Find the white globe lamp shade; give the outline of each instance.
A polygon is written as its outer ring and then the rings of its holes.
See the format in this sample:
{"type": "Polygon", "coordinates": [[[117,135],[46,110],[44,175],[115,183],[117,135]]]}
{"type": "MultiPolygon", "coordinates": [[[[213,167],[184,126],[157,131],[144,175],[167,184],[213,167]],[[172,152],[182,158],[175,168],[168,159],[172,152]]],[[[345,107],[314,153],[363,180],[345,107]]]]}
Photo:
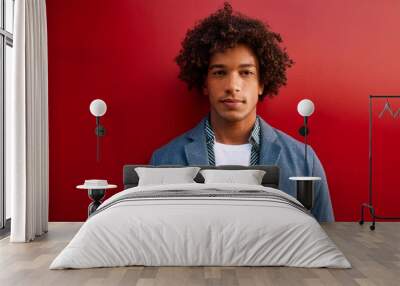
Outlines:
{"type": "Polygon", "coordinates": [[[100,99],[96,99],[92,101],[90,105],[90,112],[96,117],[100,117],[104,115],[106,113],[107,107],[106,103],[102,100],[100,99]]]}
{"type": "Polygon", "coordinates": [[[300,115],[304,117],[308,116],[307,117],[312,115],[315,109],[314,103],[311,100],[307,99],[303,99],[298,103],[297,110],[300,115]]]}

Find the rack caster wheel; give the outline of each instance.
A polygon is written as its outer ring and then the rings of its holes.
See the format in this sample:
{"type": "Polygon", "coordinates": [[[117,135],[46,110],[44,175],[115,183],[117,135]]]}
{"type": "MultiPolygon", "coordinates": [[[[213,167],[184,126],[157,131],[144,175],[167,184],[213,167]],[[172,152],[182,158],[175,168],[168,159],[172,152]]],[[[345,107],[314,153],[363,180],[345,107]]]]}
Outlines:
{"type": "Polygon", "coordinates": [[[370,230],[373,230],[371,231],[375,230],[375,226],[373,225],[371,225],[370,228],[370,230]]]}
{"type": "Polygon", "coordinates": [[[359,220],[359,224],[362,225],[364,224],[364,221],[361,220],[360,222],[359,220]]]}

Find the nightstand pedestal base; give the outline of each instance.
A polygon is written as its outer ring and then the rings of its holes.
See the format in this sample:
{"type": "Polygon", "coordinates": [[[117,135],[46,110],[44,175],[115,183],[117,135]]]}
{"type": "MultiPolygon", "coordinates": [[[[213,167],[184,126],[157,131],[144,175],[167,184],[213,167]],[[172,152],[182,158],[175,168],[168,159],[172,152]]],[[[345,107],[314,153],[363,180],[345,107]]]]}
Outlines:
{"type": "Polygon", "coordinates": [[[106,190],[104,189],[88,189],[88,194],[91,199],[92,199],[92,203],[88,206],[88,216],[89,216],[94,212],[95,212],[102,202],[100,201],[104,198],[106,190]]]}

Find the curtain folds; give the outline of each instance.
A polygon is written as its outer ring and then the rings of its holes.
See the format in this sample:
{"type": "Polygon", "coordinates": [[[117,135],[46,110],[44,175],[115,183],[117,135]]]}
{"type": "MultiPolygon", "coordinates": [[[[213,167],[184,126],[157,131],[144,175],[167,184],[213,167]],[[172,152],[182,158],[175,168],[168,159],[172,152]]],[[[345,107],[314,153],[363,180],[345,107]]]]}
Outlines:
{"type": "Polygon", "coordinates": [[[11,194],[12,207],[11,214],[11,231],[10,242],[28,242],[48,231],[48,188],[49,184],[48,155],[48,79],[47,60],[47,37],[46,6],[44,0],[20,0],[15,2],[14,43],[14,55],[15,63],[13,75],[13,83],[14,91],[10,98],[6,98],[10,107],[6,113],[6,167],[8,171],[6,175],[6,186],[11,188],[11,194]]]}

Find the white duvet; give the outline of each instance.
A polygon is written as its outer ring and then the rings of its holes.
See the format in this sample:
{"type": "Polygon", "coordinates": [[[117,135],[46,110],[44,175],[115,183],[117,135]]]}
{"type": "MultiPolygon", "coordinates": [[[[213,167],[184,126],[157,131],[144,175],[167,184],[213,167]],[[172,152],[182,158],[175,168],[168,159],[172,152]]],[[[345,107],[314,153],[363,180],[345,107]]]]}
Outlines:
{"type": "Polygon", "coordinates": [[[50,269],[103,267],[135,265],[156,266],[280,266],[350,268],[350,264],[312,216],[289,204],[260,198],[232,197],[182,197],[127,200],[116,203],[121,197],[148,191],[191,190],[206,192],[208,188],[219,191],[260,190],[278,195],[299,204],[295,199],[279,190],[262,186],[229,184],[194,184],[187,184],[147,186],[131,188],[112,196],[99,207],[100,211],[85,222],[72,240],[50,265],[50,269]]]}

